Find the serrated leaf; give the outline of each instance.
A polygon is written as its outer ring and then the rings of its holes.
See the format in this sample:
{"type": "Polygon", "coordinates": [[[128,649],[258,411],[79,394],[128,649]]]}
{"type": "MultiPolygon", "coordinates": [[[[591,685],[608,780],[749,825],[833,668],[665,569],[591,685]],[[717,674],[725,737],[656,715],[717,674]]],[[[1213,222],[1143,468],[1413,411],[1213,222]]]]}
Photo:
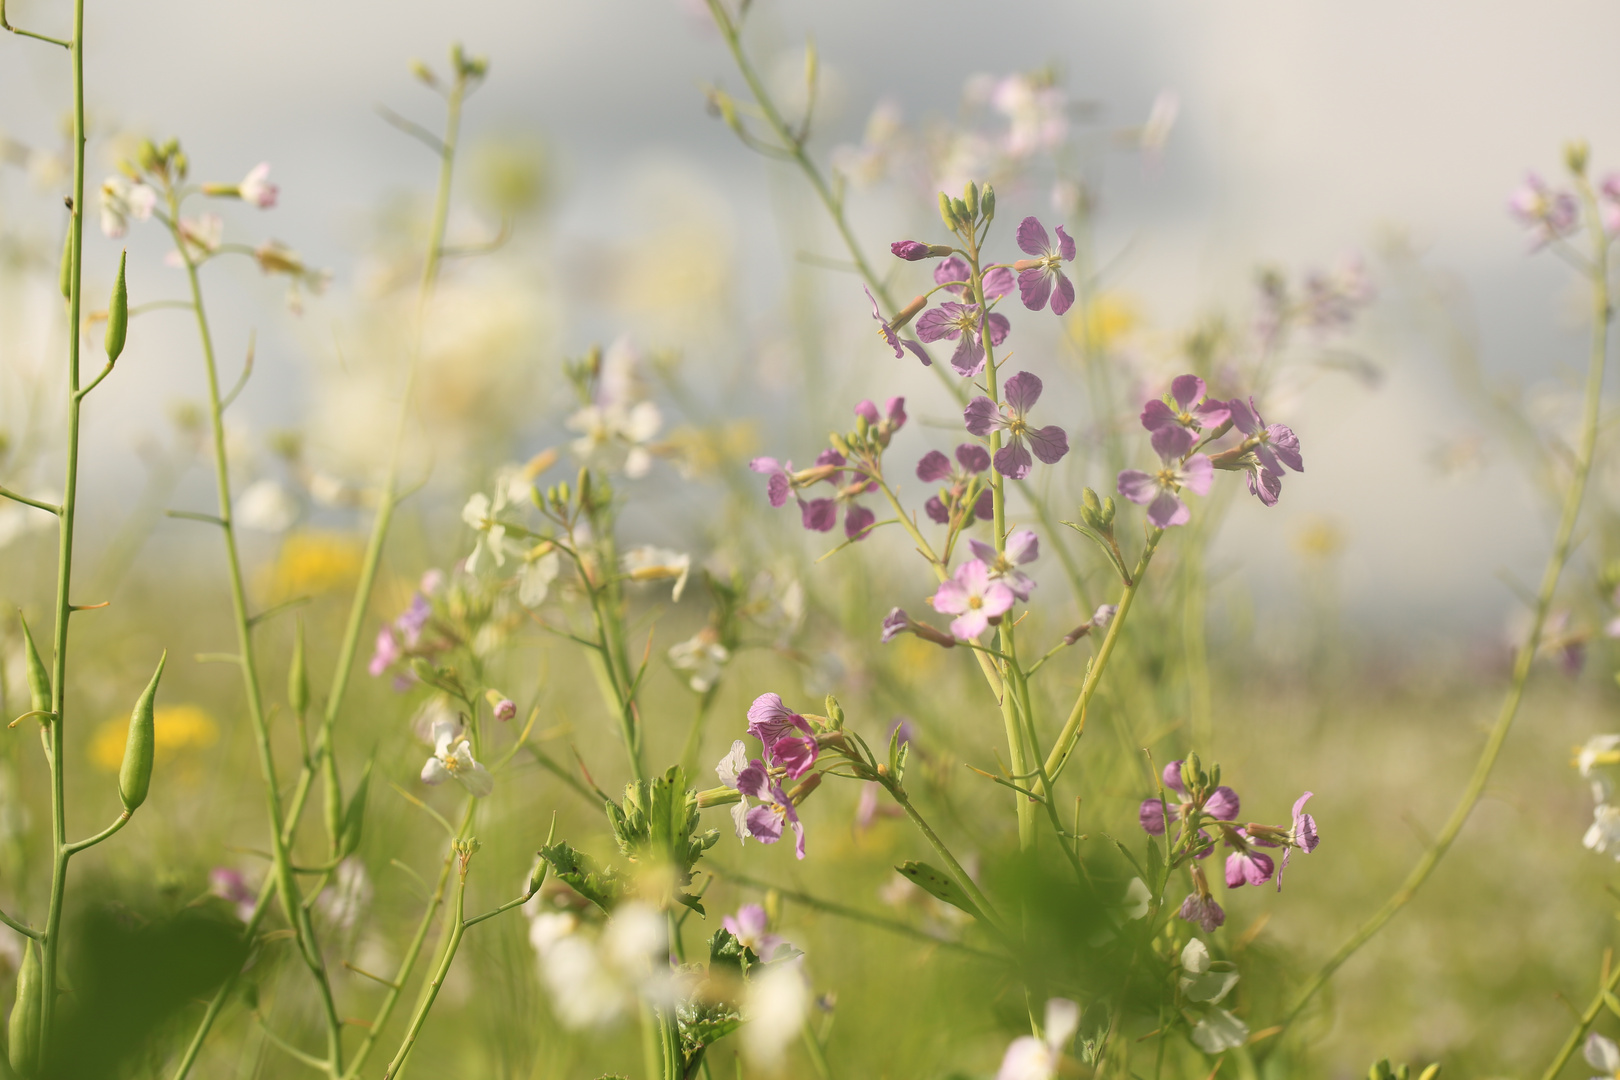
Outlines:
{"type": "Polygon", "coordinates": [[[625,894],[625,885],[612,868],[598,867],[590,857],[573,849],[564,841],[540,849],[540,854],[552,867],[557,877],[606,912],[611,913],[625,894]]]}
{"type": "Polygon", "coordinates": [[[689,1059],[700,1050],[712,1045],[736,1030],[741,1025],[741,1014],[734,1004],[726,1002],[692,1002],[681,1006],[677,1011],[677,1021],[680,1034],[683,1056],[689,1059]]]}
{"type": "Polygon", "coordinates": [[[631,861],[670,866],[676,871],[677,900],[703,914],[703,907],[678,889],[692,881],[692,869],[704,852],[719,841],[718,829],[695,834],[700,818],[695,791],[688,788],[683,770],[676,765],[662,775],[627,785],[622,805],[607,804],[606,810],[620,849],[631,861]]]}
{"type": "Polygon", "coordinates": [[[984,920],[983,914],[954,879],[926,863],[907,861],[896,867],[897,871],[935,898],[969,913],[977,919],[984,920]]]}

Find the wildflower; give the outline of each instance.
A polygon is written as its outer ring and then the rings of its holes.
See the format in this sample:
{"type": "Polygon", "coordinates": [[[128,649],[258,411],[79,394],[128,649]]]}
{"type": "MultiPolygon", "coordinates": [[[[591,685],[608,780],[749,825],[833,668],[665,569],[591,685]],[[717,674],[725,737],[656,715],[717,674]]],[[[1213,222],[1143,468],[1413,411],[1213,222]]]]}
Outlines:
{"type": "Polygon", "coordinates": [[[1572,231],[1577,224],[1579,212],[1578,204],[1572,192],[1551,189],[1536,173],[1528,173],[1525,184],[1512,195],[1508,204],[1509,212],[1531,231],[1531,250],[1536,250],[1572,231]]]}
{"type": "Polygon", "coordinates": [[[1620,734],[1601,734],[1590,737],[1585,744],[1577,749],[1574,763],[1583,777],[1590,777],[1594,768],[1598,765],[1620,764],[1620,734]]]}
{"type": "Polygon", "coordinates": [[[1231,971],[1217,972],[1211,970],[1211,959],[1207,947],[1201,939],[1193,938],[1182,950],[1180,958],[1183,974],[1177,979],[1181,992],[1190,1001],[1215,1005],[1226,996],[1239,980],[1238,973],[1231,971]]]}
{"type": "Polygon", "coordinates": [[[1194,880],[1195,891],[1184,900],[1178,912],[1180,918],[1198,925],[1207,933],[1211,933],[1225,922],[1225,913],[1212,896],[1202,866],[1195,864],[1191,867],[1194,880]]]}
{"type": "Polygon", "coordinates": [[[1603,1075],[1591,1080],[1611,1080],[1616,1077],[1620,1077],[1620,1047],[1613,1041],[1595,1032],[1590,1032],[1586,1039],[1583,1052],[1586,1061],[1593,1067],[1602,1071],[1603,1075]]]}
{"type": "Polygon", "coordinates": [[[1304,807],[1308,800],[1313,797],[1313,792],[1306,791],[1293,805],[1292,818],[1292,825],[1285,839],[1285,847],[1280,868],[1277,873],[1278,892],[1281,891],[1283,874],[1289,862],[1292,851],[1297,848],[1305,854],[1313,852],[1320,843],[1316,823],[1313,816],[1304,812],[1304,807]]]}
{"type": "Polygon", "coordinates": [[[335,871],[332,884],[322,891],[316,903],[317,909],[332,927],[344,931],[354,929],[372,901],[374,890],[370,879],[361,860],[350,855],[339,863],[335,871]]]}
{"type": "Polygon", "coordinates": [[[539,544],[524,557],[524,564],[517,574],[519,602],[528,608],[536,608],[545,601],[551,585],[559,575],[561,568],[561,559],[557,549],[547,544],[539,544]]]}
{"type": "Polygon", "coordinates": [[[332,279],[332,271],[308,266],[296,252],[271,239],[253,250],[252,256],[264,275],[279,274],[287,276],[289,287],[287,302],[289,309],[296,314],[303,312],[301,289],[307,289],[311,295],[322,296],[332,279]]]}
{"type": "Polygon", "coordinates": [[[621,556],[621,570],[631,581],[645,581],[674,579],[675,583],[672,591],[672,600],[678,603],[684,591],[690,572],[690,555],[648,545],[642,545],[628,551],[621,556]]]}
{"type": "Polygon", "coordinates": [[[903,240],[891,243],[891,252],[897,257],[907,261],[920,261],[930,257],[932,253],[931,246],[917,241],[903,240]]]}
{"type": "Polygon", "coordinates": [[[982,316],[975,303],[960,303],[948,301],[924,313],[917,323],[917,335],[924,342],[947,340],[959,342],[951,358],[952,367],[962,376],[973,376],[982,371],[985,361],[984,336],[987,331],[991,345],[1000,346],[1011,329],[1009,320],[998,312],[982,316]]]}
{"type": "MultiPolygon", "coordinates": [[[[803,528],[813,531],[828,532],[837,524],[839,503],[849,503],[845,518],[846,538],[859,541],[868,535],[875,521],[875,514],[853,501],[859,495],[876,488],[876,482],[859,478],[836,490],[834,496],[806,500],[796,494],[799,489],[824,481],[838,485],[841,481],[848,460],[830,448],[818,455],[814,467],[794,472],[791,461],[780,463],[774,458],[764,457],[752,459],[750,470],[768,475],[767,493],[773,507],[783,506],[791,494],[799,504],[803,528]]],[[[891,399],[891,407],[898,403],[900,421],[904,420],[903,399],[891,399]]]]}
{"type": "Polygon", "coordinates": [[[935,610],[958,616],[951,623],[951,633],[959,640],[974,641],[987,630],[992,619],[997,619],[1013,607],[1016,597],[1011,587],[999,581],[992,581],[989,568],[984,562],[976,559],[965,562],[958,567],[951,579],[941,583],[932,600],[935,610]]]}
{"type": "Polygon", "coordinates": [[[729,651],[718,639],[718,635],[712,627],[706,627],[691,638],[670,648],[667,655],[670,663],[676,670],[687,673],[689,687],[697,693],[706,693],[717,683],[731,656],[729,651]]]}
{"type": "Polygon", "coordinates": [[[732,749],[716,768],[716,773],[724,785],[738,791],[743,797],[731,812],[738,839],[745,841],[750,836],[764,844],[772,844],[781,839],[784,825],[790,826],[796,837],[796,854],[799,859],[805,858],[805,841],[804,830],[791,800],[769,773],[766,764],[759,760],[747,760],[745,744],[735,740],[732,749]],[[749,807],[748,798],[757,799],[760,805],[749,807]]]}
{"type": "Polygon", "coordinates": [[[1107,627],[1117,612],[1117,606],[1108,604],[1103,604],[1098,607],[1091,618],[1065,636],[1064,641],[1066,645],[1072,645],[1087,635],[1094,629],[1102,629],[1107,627]]]}
{"type": "Polygon", "coordinates": [[[1127,921],[1133,921],[1145,917],[1151,908],[1152,893],[1140,877],[1133,877],[1127,887],[1123,898],[1124,916],[1127,921]]]}
{"type": "MultiPolygon", "coordinates": [[[[969,280],[971,273],[970,265],[961,257],[953,255],[937,264],[933,274],[936,285],[947,286],[945,291],[956,296],[964,302],[973,303],[975,299],[969,280]]],[[[1012,270],[1005,266],[997,266],[985,271],[981,277],[980,286],[987,301],[1000,298],[1012,292],[1016,283],[1012,270]]]]}
{"type": "Polygon", "coordinates": [[[1313,271],[1304,278],[1300,315],[1307,326],[1318,333],[1344,329],[1354,321],[1358,309],[1371,301],[1376,291],[1359,257],[1352,255],[1344,260],[1334,271],[1327,273],[1313,271]]]}
{"type": "Polygon", "coordinates": [[[440,719],[432,723],[433,754],[425,764],[421,772],[422,782],[435,786],[448,778],[454,778],[476,798],[486,797],[493,789],[494,781],[487,769],[473,758],[471,748],[460,725],[454,721],[440,719]]]}
{"type": "MultiPolygon", "coordinates": [[[[1608,853],[1611,848],[1620,848],[1620,809],[1604,801],[1599,803],[1594,807],[1593,822],[1583,836],[1582,843],[1588,849],[1598,853],[1608,853]]],[[[1615,853],[1616,860],[1620,860],[1620,849],[1615,853]]]]}
{"type": "Polygon", "coordinates": [[[122,176],[112,176],[104,182],[101,189],[101,228],[105,236],[115,239],[125,237],[130,219],[143,221],[149,219],[156,205],[157,193],[152,187],[143,183],[134,183],[122,176]]]}
{"type": "Polygon", "coordinates": [[[637,998],[662,1001],[671,996],[666,917],[646,903],[632,900],[617,907],[599,936],[593,939],[573,913],[543,912],[530,919],[530,941],[539,957],[542,979],[550,992],[556,1015],[567,1027],[578,1028],[606,1025],[634,1008],[637,998]]]}
{"type": "Polygon", "coordinates": [[[244,923],[250,921],[257,905],[257,897],[240,872],[227,867],[214,867],[209,874],[209,893],[232,904],[237,918],[244,923]]]}
{"type": "Polygon", "coordinates": [[[391,626],[384,626],[379,631],[375,641],[373,656],[368,664],[368,673],[373,677],[380,677],[389,668],[403,658],[403,650],[391,626]]]}
{"type": "Polygon", "coordinates": [[[1193,1027],[1192,1040],[1204,1053],[1215,1054],[1241,1047],[1249,1041],[1249,1030],[1246,1024],[1224,1008],[1214,1008],[1193,1027]]]}
{"type": "Polygon", "coordinates": [[[908,418],[905,409],[905,397],[898,396],[889,398],[885,404],[884,410],[881,414],[876,405],[867,398],[857,403],[854,410],[858,417],[866,421],[870,430],[875,433],[881,446],[887,447],[894,434],[904,426],[908,418]]]}
{"type": "Polygon", "coordinates": [[[931,366],[932,362],[926,352],[914,341],[901,339],[897,334],[925,304],[924,298],[918,297],[890,321],[884,321],[878,302],[869,289],[863,286],[872,309],[872,316],[879,324],[879,335],[894,352],[895,358],[902,358],[908,350],[926,366],[931,366]]]}
{"type": "Polygon", "coordinates": [[[203,262],[217,252],[223,237],[223,220],[217,215],[205,213],[194,219],[181,219],[177,226],[180,250],[168,252],[164,260],[167,265],[178,268],[203,262]]]}
{"type": "Polygon", "coordinates": [[[236,194],[245,202],[262,209],[273,208],[276,204],[280,188],[268,181],[270,169],[269,163],[265,162],[254,167],[236,188],[236,194]]]}
{"type": "Polygon", "coordinates": [[[1118,476],[1118,492],[1137,504],[1148,504],[1147,518],[1153,526],[1162,529],[1187,523],[1190,519],[1190,511],[1176,493],[1183,487],[1199,495],[1207,494],[1213,480],[1213,466],[1209,457],[1201,453],[1192,455],[1186,462],[1176,463],[1176,456],[1160,454],[1164,467],[1154,474],[1133,470],[1123,470],[1118,476]]]}
{"type": "Polygon", "coordinates": [[[998,472],[1012,479],[1022,479],[1028,475],[1032,464],[1029,450],[1025,446],[1025,439],[1043,463],[1055,464],[1069,451],[1066,436],[1061,427],[1054,425],[1035,429],[1027,423],[1026,414],[1040,398],[1044,386],[1038,377],[1026,371],[1020,371],[1008,379],[1003,389],[1004,404],[1000,408],[987,397],[981,395],[970,401],[964,411],[965,426],[971,434],[982,437],[997,429],[1008,432],[1008,443],[995,453],[994,464],[998,472]]]}
{"type": "Polygon", "coordinates": [[[998,552],[993,545],[972,538],[969,542],[973,553],[989,567],[991,579],[1005,583],[1019,600],[1026,602],[1036,583],[1016,567],[1034,561],[1039,555],[1038,539],[1032,530],[1018,528],[1006,537],[1005,552],[998,552]]]}
{"type": "MultiPolygon", "coordinates": [[[[979,482],[975,478],[991,466],[990,454],[978,444],[962,443],[953,452],[959,468],[953,469],[950,459],[938,451],[931,451],[919,461],[916,471],[918,478],[929,483],[948,481],[945,489],[925,502],[925,510],[931,519],[940,524],[950,524],[953,514],[961,511],[967,495],[979,482]]],[[[974,499],[971,516],[990,521],[993,516],[993,492],[986,486],[974,499]]]]}
{"type": "Polygon", "coordinates": [[[1021,159],[1041,151],[1057,149],[1066,140],[1068,131],[1068,104],[1065,93],[1045,75],[1014,74],[995,81],[988,94],[990,106],[1009,120],[1009,129],[1004,138],[1003,149],[1010,158],[1021,159]]]}
{"type": "Polygon", "coordinates": [[[284,532],[296,522],[299,512],[298,503],[284,485],[272,479],[262,479],[248,486],[236,501],[235,518],[244,527],[269,532],[284,532]]]}
{"type": "Polygon", "coordinates": [[[788,1046],[799,1039],[811,1004],[811,996],[801,962],[790,962],[773,965],[748,982],[743,1009],[744,1021],[740,1035],[743,1050],[749,1058],[769,1070],[776,1070],[782,1062],[788,1046]]]}
{"type": "Polygon", "coordinates": [[[1075,299],[1074,287],[1061,268],[1062,262],[1074,260],[1076,252],[1075,242],[1057,225],[1058,248],[1054,249],[1044,227],[1034,216],[1025,218],[1018,227],[1016,237],[1019,248],[1032,258],[1015,261],[1012,267],[1018,274],[1020,297],[1027,309],[1037,311],[1044,309],[1050,297],[1052,313],[1061,316],[1068,311],[1075,299]]]}
{"type": "Polygon", "coordinates": [[[476,573],[484,553],[498,566],[504,566],[508,549],[512,546],[506,537],[506,527],[497,517],[508,503],[511,486],[498,477],[494,487],[493,497],[479,492],[470,496],[462,511],[462,521],[479,533],[472,552],[465,561],[466,572],[476,573]]]}
{"type": "MultiPolygon", "coordinates": [[[[1264,854],[1244,846],[1228,856],[1225,865],[1225,880],[1228,888],[1238,888],[1245,884],[1257,886],[1269,881],[1274,871],[1273,859],[1264,854]]],[[[1237,835],[1246,837],[1245,830],[1237,830],[1237,835]]]]}
{"type": "Polygon", "coordinates": [[[1277,503],[1284,466],[1296,472],[1304,472],[1298,437],[1287,425],[1277,424],[1266,425],[1250,397],[1247,403],[1237,398],[1228,402],[1234,427],[1246,436],[1240,447],[1249,471],[1248,481],[1250,490],[1267,506],[1277,503]]]}
{"type": "Polygon", "coordinates": [[[1150,400],[1142,411],[1140,419],[1143,427],[1151,433],[1153,448],[1163,456],[1181,457],[1196,443],[1195,431],[1216,428],[1231,416],[1231,409],[1226,402],[1205,397],[1205,382],[1195,374],[1178,376],[1171,384],[1170,398],[1176,403],[1174,409],[1163,399],[1150,400]]]}
{"type": "Polygon", "coordinates": [[[995,1080],[1055,1080],[1066,1050],[1079,1027],[1080,1009],[1076,1002],[1061,998],[1049,998],[1046,1003],[1043,1037],[1021,1036],[1008,1046],[995,1080]]]}
{"type": "Polygon", "coordinates": [[[901,633],[910,633],[947,648],[954,647],[955,641],[952,637],[927,624],[914,621],[902,608],[894,607],[882,622],[882,643],[888,643],[901,633]]]}
{"type": "Polygon", "coordinates": [[[512,720],[517,715],[517,705],[510,699],[501,697],[492,704],[492,715],[497,721],[506,722],[512,720]]]}
{"type": "Polygon", "coordinates": [[[769,933],[769,919],[764,907],[756,904],[746,904],[739,908],[735,915],[727,915],[722,920],[724,928],[741,944],[751,950],[762,962],[771,960],[779,947],[787,943],[780,936],[769,933]]]}

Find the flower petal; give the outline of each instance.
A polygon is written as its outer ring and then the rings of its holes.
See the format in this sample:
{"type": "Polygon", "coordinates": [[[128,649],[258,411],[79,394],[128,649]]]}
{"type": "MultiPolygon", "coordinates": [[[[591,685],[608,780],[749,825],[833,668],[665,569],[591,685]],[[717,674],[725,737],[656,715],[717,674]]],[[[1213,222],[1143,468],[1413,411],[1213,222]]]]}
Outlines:
{"type": "Polygon", "coordinates": [[[976,444],[963,443],[958,445],[955,451],[955,457],[965,471],[971,474],[981,473],[990,467],[990,455],[986,449],[976,444]]]}
{"type": "Polygon", "coordinates": [[[1152,475],[1139,470],[1124,470],[1119,473],[1116,491],[1127,499],[1138,504],[1145,504],[1151,501],[1159,491],[1157,479],[1152,475]]]}
{"type": "Polygon", "coordinates": [[[1075,300],[1075,289],[1070,279],[1060,271],[1054,271],[1056,285],[1051,301],[1051,309],[1053,313],[1060,316],[1066,313],[1072,306],[1075,300]]]}
{"type": "Polygon", "coordinates": [[[1021,300],[1027,309],[1037,311],[1044,309],[1051,294],[1052,284],[1048,275],[1041,270],[1033,268],[1019,272],[1018,283],[1021,300]]]}
{"type": "Polygon", "coordinates": [[[994,463],[996,470],[1004,476],[1017,480],[1023,479],[1029,474],[1032,464],[1032,459],[1022,437],[1014,436],[1009,443],[994,455],[994,463]]]}
{"type": "Polygon", "coordinates": [[[1020,249],[1025,253],[1032,256],[1043,256],[1050,250],[1050,236],[1035,216],[1028,216],[1021,222],[1016,231],[1016,241],[1020,249]]]}
{"type": "Polygon", "coordinates": [[[1171,394],[1181,411],[1185,412],[1205,394],[1206,386],[1201,378],[1193,374],[1186,374],[1173,379],[1171,386],[1171,394]]]}
{"type": "Polygon", "coordinates": [[[1063,261],[1073,261],[1076,256],[1076,247],[1075,242],[1060,225],[1054,228],[1059,241],[1058,251],[1063,261]]]}
{"type": "Polygon", "coordinates": [[[1028,430],[1026,434],[1035,454],[1045,464],[1055,464],[1065,456],[1069,449],[1065,432],[1058,425],[1051,425],[1041,428],[1028,430]]]}
{"type": "Polygon", "coordinates": [[[962,377],[973,377],[982,371],[985,363],[985,351],[981,343],[972,335],[963,335],[951,357],[951,365],[962,377]]]}
{"type": "Polygon", "coordinates": [[[993,428],[1006,426],[997,405],[989,398],[981,395],[972,399],[964,409],[964,418],[966,429],[969,433],[982,437],[989,435],[993,428]]]}
{"type": "Polygon", "coordinates": [[[1201,453],[1192,456],[1181,468],[1181,483],[1189,490],[1201,496],[1207,494],[1213,482],[1213,463],[1208,456],[1201,453]]]}
{"type": "Polygon", "coordinates": [[[1043,390],[1043,383],[1039,377],[1028,371],[1021,371],[1008,378],[1003,389],[1003,398],[1010,409],[1017,415],[1023,416],[1038,402],[1043,390]]]}
{"type": "Polygon", "coordinates": [[[1147,513],[1148,520],[1156,527],[1162,529],[1185,524],[1190,520],[1190,511],[1176,495],[1167,490],[1161,490],[1149,506],[1147,513]]]}
{"type": "Polygon", "coordinates": [[[916,474],[919,479],[927,483],[933,483],[943,479],[949,475],[952,469],[950,461],[945,454],[937,450],[931,450],[919,462],[916,469],[916,474]]]}

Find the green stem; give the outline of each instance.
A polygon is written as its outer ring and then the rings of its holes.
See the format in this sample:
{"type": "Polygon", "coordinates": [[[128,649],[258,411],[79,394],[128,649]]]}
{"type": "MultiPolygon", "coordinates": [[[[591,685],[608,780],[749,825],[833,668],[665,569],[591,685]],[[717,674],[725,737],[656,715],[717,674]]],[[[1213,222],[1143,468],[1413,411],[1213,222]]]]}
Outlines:
{"type": "Polygon", "coordinates": [[[825,1049],[807,1021],[802,1026],[801,1030],[804,1046],[819,1080],[833,1080],[833,1074],[825,1054],[825,1049]]]}
{"type": "Polygon", "coordinates": [[[1593,322],[1581,433],[1573,471],[1564,499],[1555,539],[1538,589],[1530,632],[1516,653],[1510,686],[1468,784],[1447,822],[1396,892],[1340,948],[1311,979],[1282,1022],[1285,1027],[1292,1023],[1333,974],[1411,900],[1448,852],[1483,793],[1518,711],[1556,589],[1568,560],[1593,461],[1599,427],[1601,396],[1608,349],[1608,332],[1611,315],[1608,275],[1608,244],[1588,183],[1581,177],[1597,257],[1591,267],[1591,314],[1593,322]]]}
{"type": "Polygon", "coordinates": [[[72,854],[66,839],[64,737],[69,619],[72,611],[70,597],[77,494],[81,399],[79,395],[82,303],[82,274],[86,136],[84,94],[84,0],[75,0],[73,37],[70,49],[73,85],[73,140],[74,166],[68,318],[69,344],[67,391],[68,425],[64,493],[59,514],[59,551],[56,589],[51,694],[54,719],[48,722],[46,739],[49,750],[53,858],[51,888],[42,951],[41,1043],[48,1053],[52,1040],[68,864],[72,854]]]}
{"type": "Polygon", "coordinates": [[[132,817],[132,811],[125,810],[111,825],[102,831],[84,840],[67,845],[66,849],[69,855],[75,854],[101,843],[122,829],[132,817]]]}
{"type": "Polygon", "coordinates": [[[465,861],[459,873],[455,897],[446,917],[447,937],[438,967],[422,993],[418,1006],[409,1023],[403,1040],[395,1056],[383,1074],[383,1080],[393,1080],[402,1075],[409,1055],[444,982],[468,924],[463,920],[466,883],[465,861]]]}
{"type": "Polygon", "coordinates": [[[1045,762],[1044,770],[1053,780],[1059,775],[1084,729],[1088,706],[1097,689],[1102,674],[1112,654],[1144,576],[1164,530],[1150,527],[1144,548],[1132,576],[1131,583],[1124,587],[1116,611],[1097,655],[1087,671],[1081,690],[1066,722],[1045,762]]]}
{"type": "MultiPolygon", "coordinates": [[[[1580,1046],[1586,1034],[1620,983],[1620,967],[1616,965],[1587,1008],[1580,1014],[1579,1021],[1568,1037],[1553,1061],[1543,1075],[1543,1080],[1554,1080],[1580,1046]]],[[[1612,955],[1608,962],[1612,963],[1612,955]]]]}
{"type": "Polygon", "coordinates": [[[960,886],[981,912],[987,925],[1005,942],[1011,941],[1000,917],[988,899],[911,802],[903,787],[891,777],[886,777],[881,781],[890,794],[906,813],[946,864],[949,871],[960,886]]]}

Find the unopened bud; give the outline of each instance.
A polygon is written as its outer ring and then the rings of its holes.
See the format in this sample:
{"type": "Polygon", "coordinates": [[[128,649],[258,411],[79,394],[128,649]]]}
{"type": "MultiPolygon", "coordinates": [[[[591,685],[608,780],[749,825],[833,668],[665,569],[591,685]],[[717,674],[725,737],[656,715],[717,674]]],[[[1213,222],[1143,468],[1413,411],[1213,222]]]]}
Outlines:
{"type": "Polygon", "coordinates": [[[438,81],[434,73],[426,63],[419,59],[413,59],[410,63],[409,68],[410,72],[417,80],[430,87],[437,87],[438,81]]]}
{"type": "Polygon", "coordinates": [[[973,217],[963,199],[958,198],[951,201],[951,205],[953,213],[964,228],[971,224],[973,217]]]}
{"type": "Polygon", "coordinates": [[[491,706],[493,715],[496,720],[505,722],[514,718],[517,712],[517,707],[515,703],[496,690],[491,689],[486,692],[485,697],[491,706]]]}
{"type": "Polygon", "coordinates": [[[829,693],[825,700],[825,706],[829,720],[833,728],[842,728],[845,719],[845,715],[841,705],[834,695],[829,693]]]}
{"type": "Polygon", "coordinates": [[[837,432],[829,433],[829,444],[842,455],[847,458],[851,456],[849,445],[845,438],[837,432]]]}
{"type": "Polygon", "coordinates": [[[979,207],[979,190],[977,184],[970,180],[965,185],[962,200],[968,213],[967,215],[970,220],[977,216],[979,207]]]}
{"type": "Polygon", "coordinates": [[[1568,144],[1565,149],[1565,163],[1571,173],[1577,176],[1585,176],[1589,159],[1589,145],[1583,140],[1577,140],[1568,144]]]}
{"type": "Polygon", "coordinates": [[[1080,512],[1081,520],[1087,527],[1096,531],[1103,531],[1102,510],[1100,499],[1095,491],[1088,487],[1083,489],[1082,496],[1082,504],[1080,512]]]}
{"type": "Polygon", "coordinates": [[[939,195],[939,207],[942,219],[947,229],[955,232],[959,226],[949,196],[942,192],[939,195]]]}
{"type": "Polygon", "coordinates": [[[1111,527],[1115,519],[1116,505],[1113,496],[1105,496],[1102,502],[1101,518],[1105,527],[1111,527]]]}
{"type": "Polygon", "coordinates": [[[919,295],[898,312],[894,316],[889,325],[891,331],[897,332],[908,324],[927,304],[927,297],[919,295]]]}
{"type": "Polygon", "coordinates": [[[801,782],[788,792],[790,802],[796,806],[803,802],[810,794],[820,786],[823,776],[822,772],[812,772],[804,778],[801,782]]]}
{"type": "Polygon", "coordinates": [[[980,191],[980,212],[986,221],[993,219],[995,211],[995,194],[992,186],[987,182],[980,191]]]}

